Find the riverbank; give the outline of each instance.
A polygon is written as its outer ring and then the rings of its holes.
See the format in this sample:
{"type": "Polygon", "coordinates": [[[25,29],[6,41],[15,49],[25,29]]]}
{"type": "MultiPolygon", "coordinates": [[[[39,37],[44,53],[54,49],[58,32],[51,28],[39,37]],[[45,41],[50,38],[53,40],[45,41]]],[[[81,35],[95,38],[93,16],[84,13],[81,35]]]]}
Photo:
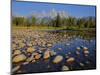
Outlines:
{"type": "Polygon", "coordinates": [[[32,26],[28,27],[24,26],[12,26],[12,29],[26,29],[39,30],[37,31],[43,30],[45,31],[49,30],[53,31],[54,30],[70,30],[81,31],[85,31],[83,30],[88,31],[96,31],[96,29],[94,28],[84,28],[72,27],[67,27],[67,29],[64,25],[64,27],[56,27],[48,26],[50,27],[46,26],[32,26]]]}

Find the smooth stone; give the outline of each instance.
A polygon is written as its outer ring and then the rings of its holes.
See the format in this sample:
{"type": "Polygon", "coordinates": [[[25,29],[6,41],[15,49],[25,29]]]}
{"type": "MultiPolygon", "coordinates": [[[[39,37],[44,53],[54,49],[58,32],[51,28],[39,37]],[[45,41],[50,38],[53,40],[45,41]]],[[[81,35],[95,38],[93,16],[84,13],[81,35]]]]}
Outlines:
{"type": "Polygon", "coordinates": [[[83,68],[84,64],[83,63],[79,63],[81,67],[82,66],[83,68]]]}
{"type": "Polygon", "coordinates": [[[70,64],[72,64],[75,60],[75,58],[71,57],[67,59],[67,63],[70,64]]]}
{"type": "Polygon", "coordinates": [[[52,50],[51,52],[50,50],[50,55],[53,56],[57,54],[57,53],[52,50]]]}
{"type": "Polygon", "coordinates": [[[47,43],[47,47],[52,47],[52,44],[49,43],[48,45],[47,43]]]}
{"type": "Polygon", "coordinates": [[[63,60],[63,56],[59,55],[58,55],[54,58],[53,63],[55,63],[55,64],[59,63],[63,60]]]}
{"type": "Polygon", "coordinates": [[[68,52],[69,56],[71,53],[72,52],[68,52]]]}
{"type": "Polygon", "coordinates": [[[88,64],[91,62],[87,61],[84,63],[88,64]]]}
{"type": "Polygon", "coordinates": [[[21,73],[22,71],[19,70],[17,73],[21,73]]]}
{"type": "Polygon", "coordinates": [[[46,59],[50,58],[50,51],[45,51],[43,58],[46,59]]]}
{"type": "Polygon", "coordinates": [[[80,52],[78,51],[75,52],[77,53],[75,54],[80,55],[80,52]]]}
{"type": "Polygon", "coordinates": [[[19,47],[22,48],[26,45],[23,43],[19,43],[19,47]]]}
{"type": "Polygon", "coordinates": [[[17,62],[25,61],[26,60],[26,56],[23,54],[21,54],[16,56],[11,60],[15,63],[19,63],[17,62]]]}
{"type": "Polygon", "coordinates": [[[47,68],[50,68],[50,65],[48,65],[47,68]]]}
{"type": "Polygon", "coordinates": [[[67,56],[66,54],[66,58],[69,58],[68,54],[67,56]]]}
{"type": "Polygon", "coordinates": [[[62,48],[58,48],[58,50],[62,50],[62,48]]]}
{"type": "Polygon", "coordinates": [[[65,44],[68,46],[71,44],[69,43],[65,44]]]}
{"type": "Polygon", "coordinates": [[[23,65],[25,65],[29,64],[29,62],[24,62],[23,65]]]}
{"type": "Polygon", "coordinates": [[[78,50],[80,50],[80,47],[75,48],[78,50]]]}
{"type": "Polygon", "coordinates": [[[89,54],[89,51],[86,50],[85,52],[84,50],[84,54],[89,54]]]}
{"type": "Polygon", "coordinates": [[[83,50],[88,50],[88,48],[87,47],[83,47],[83,50]]]}
{"type": "Polygon", "coordinates": [[[12,50],[16,49],[17,45],[13,43],[12,46],[12,50]]]}
{"type": "Polygon", "coordinates": [[[62,71],[68,71],[69,69],[69,67],[64,65],[62,68],[62,71]]]}
{"type": "Polygon", "coordinates": [[[85,54],[86,57],[88,57],[88,54],[85,54]]]}
{"type": "Polygon", "coordinates": [[[28,49],[27,47],[27,52],[31,53],[35,51],[35,48],[31,47],[29,47],[28,49]]]}
{"type": "Polygon", "coordinates": [[[37,54],[37,56],[36,54],[34,58],[37,60],[41,58],[41,54],[37,54]]]}
{"type": "Polygon", "coordinates": [[[34,59],[30,57],[27,59],[25,60],[28,62],[30,62],[34,59]]]}
{"type": "Polygon", "coordinates": [[[19,50],[15,50],[13,54],[13,55],[17,55],[23,53],[19,50]]]}
{"type": "Polygon", "coordinates": [[[28,57],[26,61],[29,62],[30,62],[34,59],[34,55],[38,55],[34,53],[33,53],[29,56],[31,57],[28,57]]]}
{"type": "Polygon", "coordinates": [[[33,61],[32,59],[32,63],[35,63],[36,62],[35,58],[33,61]]]}
{"type": "Polygon", "coordinates": [[[40,48],[41,51],[45,51],[47,49],[45,48],[40,48]]]}
{"type": "Polygon", "coordinates": [[[20,68],[19,64],[18,66],[14,67],[12,70],[12,72],[15,72],[19,70],[20,68]]]}

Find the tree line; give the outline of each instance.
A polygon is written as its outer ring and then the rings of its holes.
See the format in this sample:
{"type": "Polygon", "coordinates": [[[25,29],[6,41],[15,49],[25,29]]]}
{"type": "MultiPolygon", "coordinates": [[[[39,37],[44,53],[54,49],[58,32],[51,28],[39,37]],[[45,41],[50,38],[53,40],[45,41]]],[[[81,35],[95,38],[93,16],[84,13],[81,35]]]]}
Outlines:
{"type": "Polygon", "coordinates": [[[91,16],[89,17],[78,18],[69,16],[70,17],[62,18],[61,17],[59,13],[58,13],[56,17],[52,18],[47,18],[49,17],[42,18],[40,19],[33,16],[29,17],[17,17],[13,16],[12,19],[12,24],[16,26],[28,26],[26,27],[33,26],[46,26],[51,27],[49,26],[56,27],[65,27],[67,29],[72,27],[83,28],[95,28],[96,26],[96,18],[91,16]]]}

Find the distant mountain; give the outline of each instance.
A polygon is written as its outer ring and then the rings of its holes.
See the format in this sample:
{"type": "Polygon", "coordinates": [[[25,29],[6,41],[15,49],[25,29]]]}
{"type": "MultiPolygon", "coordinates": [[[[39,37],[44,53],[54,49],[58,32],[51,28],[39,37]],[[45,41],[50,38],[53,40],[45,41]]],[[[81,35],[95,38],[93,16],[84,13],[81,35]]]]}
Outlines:
{"type": "Polygon", "coordinates": [[[58,13],[59,13],[59,14],[61,18],[65,18],[69,17],[68,13],[64,11],[57,11],[54,9],[53,9],[49,12],[44,11],[40,12],[34,12],[29,16],[33,16],[37,18],[44,18],[51,19],[56,17],[58,13]]]}

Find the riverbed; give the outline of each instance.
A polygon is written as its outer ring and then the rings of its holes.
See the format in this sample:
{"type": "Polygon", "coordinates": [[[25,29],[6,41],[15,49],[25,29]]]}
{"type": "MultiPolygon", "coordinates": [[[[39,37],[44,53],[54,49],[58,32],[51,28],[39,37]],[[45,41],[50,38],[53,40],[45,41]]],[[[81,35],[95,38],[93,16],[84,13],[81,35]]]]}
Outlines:
{"type": "Polygon", "coordinates": [[[96,35],[95,31],[75,31],[69,30],[51,31],[34,31],[30,29],[26,29],[28,30],[13,30],[12,33],[12,72],[17,74],[22,73],[35,73],[50,72],[67,71],[82,70],[95,69],[96,67],[96,35]]]}

